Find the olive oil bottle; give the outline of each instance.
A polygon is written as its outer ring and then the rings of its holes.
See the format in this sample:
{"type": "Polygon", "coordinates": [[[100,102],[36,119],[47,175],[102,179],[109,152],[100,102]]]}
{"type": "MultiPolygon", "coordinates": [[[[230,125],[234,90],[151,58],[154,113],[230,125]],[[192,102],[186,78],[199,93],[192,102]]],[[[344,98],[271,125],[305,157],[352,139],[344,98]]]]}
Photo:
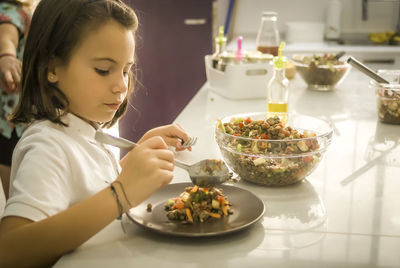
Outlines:
{"type": "Polygon", "coordinates": [[[274,58],[273,65],[274,63],[274,68],[273,75],[267,86],[267,118],[277,116],[281,117],[282,123],[287,121],[288,114],[289,82],[285,75],[285,61],[283,57],[283,48],[286,43],[282,42],[281,43],[278,50],[278,56],[274,58]]]}

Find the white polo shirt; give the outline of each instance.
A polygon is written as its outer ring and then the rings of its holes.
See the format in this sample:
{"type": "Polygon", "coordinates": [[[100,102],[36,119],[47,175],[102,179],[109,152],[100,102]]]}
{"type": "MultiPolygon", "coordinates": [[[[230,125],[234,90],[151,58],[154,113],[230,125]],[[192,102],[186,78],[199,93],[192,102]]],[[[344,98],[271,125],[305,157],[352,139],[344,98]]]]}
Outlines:
{"type": "Polygon", "coordinates": [[[38,221],[62,211],[75,204],[88,198],[106,187],[117,178],[121,168],[118,162],[108,148],[94,140],[95,128],[86,122],[71,114],[69,114],[62,119],[70,126],[67,127],[55,124],[47,120],[35,122],[25,130],[13,153],[12,164],[10,197],[7,203],[3,216],[20,216],[34,221],[38,221]]]}

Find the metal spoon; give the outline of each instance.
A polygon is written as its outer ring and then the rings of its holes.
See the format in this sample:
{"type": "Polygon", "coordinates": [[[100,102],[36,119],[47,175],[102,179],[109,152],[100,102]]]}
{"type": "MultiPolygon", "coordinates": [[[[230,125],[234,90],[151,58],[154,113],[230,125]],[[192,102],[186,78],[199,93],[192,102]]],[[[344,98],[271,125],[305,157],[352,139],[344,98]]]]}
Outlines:
{"type": "MultiPolygon", "coordinates": [[[[379,83],[386,84],[390,84],[390,82],[385,79],[381,76],[371,69],[354,58],[353,57],[349,57],[347,61],[347,63],[348,63],[355,67],[359,70],[373,79],[379,83]]],[[[398,98],[400,98],[400,94],[394,90],[389,90],[398,98]]]]}
{"type": "MultiPolygon", "coordinates": [[[[206,159],[198,162],[192,165],[186,164],[176,159],[175,160],[175,165],[181,168],[186,170],[189,174],[192,183],[198,185],[202,187],[210,187],[218,185],[226,181],[231,178],[231,174],[225,163],[221,160],[217,159],[206,159]]],[[[112,145],[122,149],[130,150],[136,146],[137,144],[123,138],[117,137],[104,133],[98,130],[95,134],[95,139],[100,142],[106,144],[112,145]]]]}
{"type": "Polygon", "coordinates": [[[376,73],[376,72],[360,62],[354,58],[353,57],[349,57],[347,61],[347,62],[359,70],[379,83],[391,84],[389,82],[381,76],[376,73]]]}

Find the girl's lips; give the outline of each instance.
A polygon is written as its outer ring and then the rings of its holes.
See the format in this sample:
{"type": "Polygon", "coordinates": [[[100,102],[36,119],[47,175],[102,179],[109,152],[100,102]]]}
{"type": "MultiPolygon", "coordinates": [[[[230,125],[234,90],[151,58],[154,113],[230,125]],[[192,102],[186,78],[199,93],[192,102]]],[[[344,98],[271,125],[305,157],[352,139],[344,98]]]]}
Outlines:
{"type": "Polygon", "coordinates": [[[112,103],[110,104],[106,104],[109,108],[113,110],[117,110],[121,104],[122,103],[112,103]]]}

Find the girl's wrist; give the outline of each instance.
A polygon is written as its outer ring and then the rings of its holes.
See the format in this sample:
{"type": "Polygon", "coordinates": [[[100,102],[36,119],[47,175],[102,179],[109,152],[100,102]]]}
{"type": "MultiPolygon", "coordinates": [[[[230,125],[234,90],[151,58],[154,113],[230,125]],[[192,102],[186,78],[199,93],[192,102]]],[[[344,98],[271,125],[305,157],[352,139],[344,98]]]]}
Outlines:
{"type": "Polygon", "coordinates": [[[124,187],[122,183],[118,181],[114,181],[110,186],[110,189],[117,203],[118,208],[119,212],[118,211],[119,216],[118,219],[120,219],[123,213],[125,213],[129,211],[132,207],[132,206],[125,191],[124,187]]]}
{"type": "Polygon", "coordinates": [[[10,53],[0,53],[0,58],[5,57],[12,57],[16,58],[18,57],[14,54],[10,53]]]}
{"type": "Polygon", "coordinates": [[[133,207],[126,193],[124,185],[120,181],[116,180],[111,185],[113,186],[117,193],[120,198],[121,202],[123,205],[125,211],[123,212],[126,212],[133,207]]]}
{"type": "Polygon", "coordinates": [[[114,197],[117,204],[118,210],[118,219],[121,219],[122,215],[122,214],[126,212],[126,210],[123,205],[119,196],[113,184],[111,184],[110,187],[110,189],[114,197]]]}

